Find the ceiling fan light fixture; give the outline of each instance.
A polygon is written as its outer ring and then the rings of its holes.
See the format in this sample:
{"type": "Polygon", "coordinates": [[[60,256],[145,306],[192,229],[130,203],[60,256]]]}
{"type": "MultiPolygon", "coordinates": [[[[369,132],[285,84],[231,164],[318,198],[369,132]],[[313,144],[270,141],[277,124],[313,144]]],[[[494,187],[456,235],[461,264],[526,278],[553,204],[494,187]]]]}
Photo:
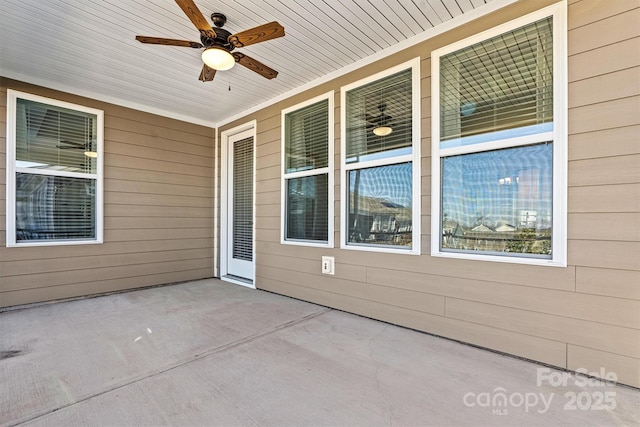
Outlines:
{"type": "Polygon", "coordinates": [[[393,129],[391,127],[387,126],[377,126],[377,127],[373,129],[373,133],[378,136],[386,136],[392,133],[393,129]]]}
{"type": "Polygon", "coordinates": [[[97,158],[98,155],[97,152],[93,151],[86,151],[85,150],[84,155],[90,158],[97,158]]]}
{"type": "Polygon", "coordinates": [[[202,60],[208,67],[218,71],[223,71],[231,69],[235,64],[235,58],[226,50],[214,47],[211,47],[204,50],[202,54],[202,60]]]}

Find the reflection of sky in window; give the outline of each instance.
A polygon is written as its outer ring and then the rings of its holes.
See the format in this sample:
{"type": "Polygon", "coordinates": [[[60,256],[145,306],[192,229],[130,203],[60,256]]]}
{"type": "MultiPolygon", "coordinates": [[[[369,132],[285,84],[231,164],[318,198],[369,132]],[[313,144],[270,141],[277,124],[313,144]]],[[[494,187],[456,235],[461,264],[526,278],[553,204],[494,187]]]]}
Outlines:
{"type": "Polygon", "coordinates": [[[380,200],[384,200],[403,207],[412,207],[412,164],[409,162],[387,166],[376,167],[350,171],[349,178],[350,192],[357,193],[361,197],[372,197],[380,200]],[[356,176],[359,171],[360,174],[358,189],[355,188],[356,180],[356,176]]]}
{"type": "Polygon", "coordinates": [[[464,226],[475,226],[482,223],[490,227],[496,227],[506,223],[518,228],[526,226],[541,229],[550,228],[552,215],[552,143],[536,145],[447,157],[442,159],[442,212],[447,221],[454,221],[464,226]]]}

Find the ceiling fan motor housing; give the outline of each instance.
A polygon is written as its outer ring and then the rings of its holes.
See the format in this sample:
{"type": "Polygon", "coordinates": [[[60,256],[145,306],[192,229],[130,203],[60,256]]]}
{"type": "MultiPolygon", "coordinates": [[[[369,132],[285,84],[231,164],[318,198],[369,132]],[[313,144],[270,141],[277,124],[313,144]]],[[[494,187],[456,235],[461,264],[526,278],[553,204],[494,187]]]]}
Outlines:
{"type": "Polygon", "coordinates": [[[201,42],[206,48],[211,47],[218,47],[230,52],[236,47],[228,42],[228,37],[232,34],[224,29],[219,28],[215,28],[216,37],[214,38],[203,35],[201,37],[201,42]]]}
{"type": "Polygon", "coordinates": [[[230,32],[226,30],[221,28],[226,22],[226,17],[223,13],[214,12],[211,16],[212,21],[216,27],[214,30],[217,37],[209,37],[205,35],[201,35],[201,40],[202,44],[206,47],[218,47],[230,52],[236,47],[229,43],[228,39],[231,34],[230,32]]]}

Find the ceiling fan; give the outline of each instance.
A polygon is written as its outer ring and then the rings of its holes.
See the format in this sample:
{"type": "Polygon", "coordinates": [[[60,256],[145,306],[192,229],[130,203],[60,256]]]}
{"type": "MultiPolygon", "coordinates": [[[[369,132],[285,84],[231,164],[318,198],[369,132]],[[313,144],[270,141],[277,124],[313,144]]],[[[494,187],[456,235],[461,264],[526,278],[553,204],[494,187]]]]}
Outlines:
{"type": "Polygon", "coordinates": [[[85,143],[81,143],[64,140],[61,140],[59,144],[55,146],[60,149],[82,150],[85,156],[92,158],[97,157],[97,152],[91,148],[93,144],[89,142],[85,143]]]}
{"type": "Polygon", "coordinates": [[[142,43],[197,48],[195,49],[205,48],[202,54],[204,64],[199,77],[200,81],[213,81],[216,71],[229,70],[236,62],[268,79],[276,78],[278,72],[253,58],[238,52],[231,53],[234,49],[284,36],[284,27],[275,21],[233,34],[222,28],[226,22],[225,14],[215,12],[211,16],[212,21],[216,27],[215,29],[209,24],[192,0],[174,0],[200,32],[201,43],[190,41],[137,35],[135,39],[142,43]]]}
{"type": "Polygon", "coordinates": [[[393,117],[385,113],[385,110],[387,106],[386,103],[382,102],[377,107],[380,114],[375,116],[374,115],[366,114],[365,118],[368,123],[370,129],[372,129],[373,133],[378,136],[385,136],[390,134],[393,130],[392,125],[393,127],[392,121],[393,117]]]}

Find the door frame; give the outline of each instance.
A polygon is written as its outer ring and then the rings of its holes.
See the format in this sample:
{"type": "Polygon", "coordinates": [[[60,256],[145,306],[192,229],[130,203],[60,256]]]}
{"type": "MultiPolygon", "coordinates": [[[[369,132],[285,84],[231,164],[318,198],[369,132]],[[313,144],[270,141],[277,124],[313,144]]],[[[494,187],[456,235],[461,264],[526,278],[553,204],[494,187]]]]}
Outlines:
{"type": "Polygon", "coordinates": [[[255,289],[255,226],[256,166],[256,135],[257,121],[254,120],[221,132],[221,163],[220,190],[220,224],[219,222],[220,236],[219,246],[220,252],[220,279],[228,282],[255,289]],[[228,264],[229,256],[228,245],[230,237],[228,224],[229,196],[229,189],[230,179],[228,175],[229,171],[230,152],[229,147],[231,138],[245,132],[250,132],[253,140],[253,204],[252,208],[253,214],[253,227],[252,234],[253,238],[252,247],[252,260],[253,266],[251,274],[252,277],[246,280],[228,275],[228,264]]]}

